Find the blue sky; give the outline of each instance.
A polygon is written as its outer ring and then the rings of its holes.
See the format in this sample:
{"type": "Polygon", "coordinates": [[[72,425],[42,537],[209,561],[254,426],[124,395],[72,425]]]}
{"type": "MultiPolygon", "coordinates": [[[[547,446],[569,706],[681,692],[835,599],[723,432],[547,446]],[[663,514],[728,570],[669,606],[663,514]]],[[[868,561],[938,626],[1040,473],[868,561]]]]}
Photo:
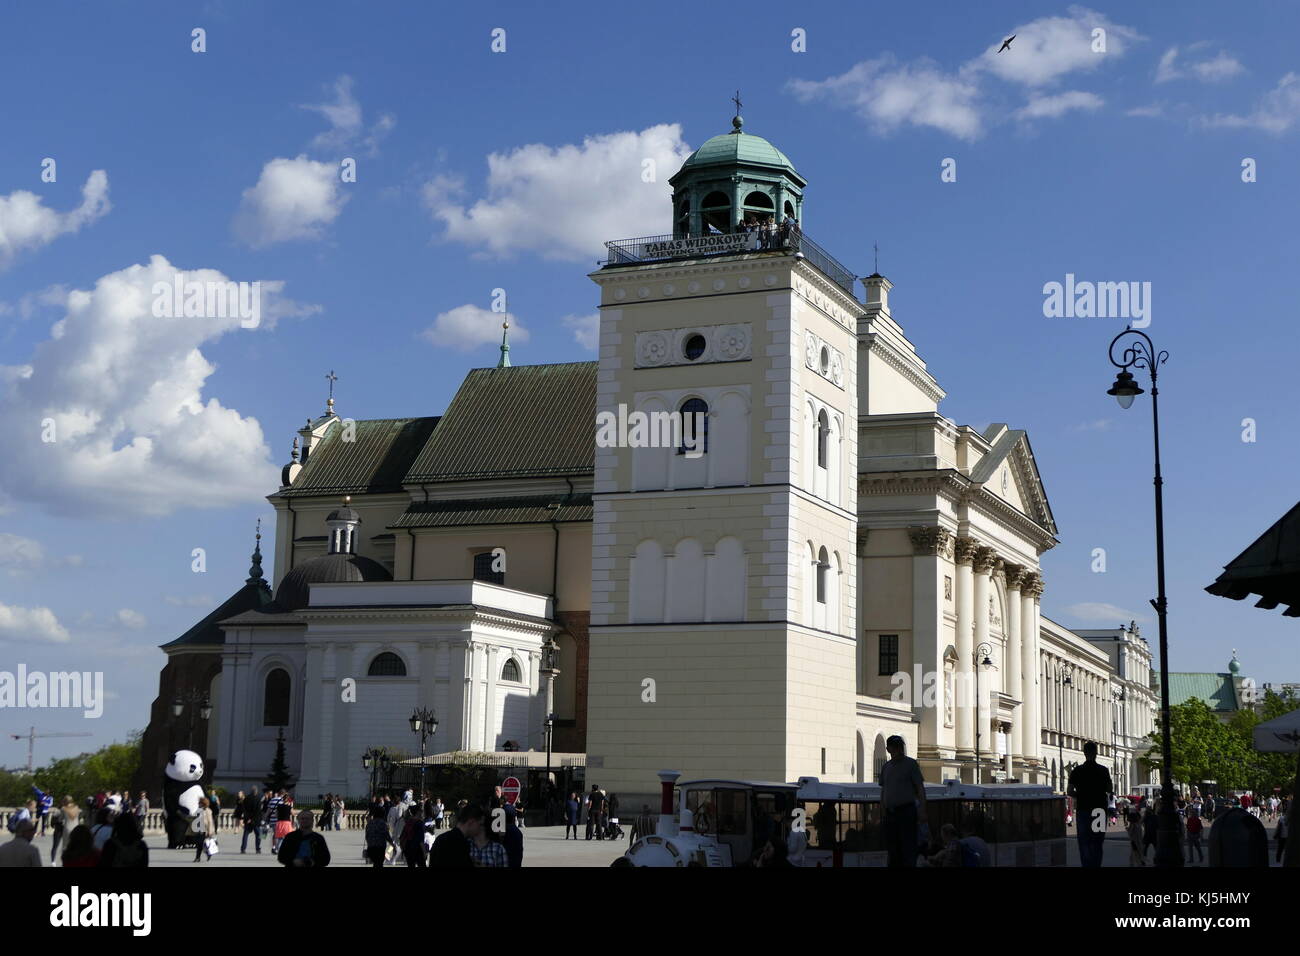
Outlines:
{"type": "MultiPolygon", "coordinates": [[[[145,724],[163,658],[155,647],[183,631],[244,581],[255,519],[265,516],[296,427],[323,409],[326,371],[336,370],[339,413],[358,418],[439,414],[469,368],[495,363],[492,289],[507,290],[516,364],[589,359],[597,290],[586,278],[607,240],[669,231],[666,179],[690,150],[729,127],[733,90],[742,90],[747,131],[772,139],[808,179],[804,225],[811,236],[861,275],[871,271],[871,243],[893,283],[892,309],[949,395],[940,410],[960,423],[1027,428],[1059,526],[1061,545],[1044,557],[1044,613],[1071,627],[1109,627],[1136,616],[1154,642],[1150,419],[1146,398],[1124,414],[1104,392],[1113,377],[1105,347],[1124,319],[1044,317],[1043,284],[1064,279],[1152,283],[1151,337],[1171,354],[1162,381],[1173,669],[1222,670],[1233,647],[1256,680],[1297,680],[1296,621],[1204,594],[1201,587],[1296,500],[1295,370],[1296,144],[1300,107],[1299,9],[1245,3],[1227,19],[1216,5],[912,4],[845,9],[842,4],[485,4],[469,12],[439,4],[214,4],[34,4],[2,15],[0,77],[9,93],[0,131],[0,409],[10,429],[0,472],[0,668],[104,670],[110,699],[97,722],[61,711],[9,711],[0,730],[92,730],[96,738],[38,741],[38,761],[102,743],[145,724]],[[153,319],[138,308],[154,277],[178,268],[263,283],[267,313],[259,325],[153,319]],[[65,440],[41,443],[39,421],[53,415],[65,440]],[[356,182],[339,182],[342,159],[356,160],[356,182]],[[193,548],[207,550],[207,572],[191,572],[193,548]],[[1106,573],[1092,572],[1093,548],[1106,549],[1106,573]],[[641,182],[642,159],[656,160],[656,181],[641,182]],[[944,159],[956,159],[957,181],[940,181],[944,159]],[[1242,159],[1256,161],[1257,182],[1242,182],[1242,159]],[[193,28],[206,30],[206,52],[191,51],[193,28]],[[1242,442],[1244,418],[1256,420],[1257,441],[1242,442]],[[491,51],[493,29],[505,29],[505,52],[491,51]],[[1095,27],[1105,29],[1106,52],[1091,49],[1095,27]],[[56,181],[41,180],[46,157],[56,160],[56,181]]],[[[7,741],[0,763],[19,764],[24,745],[7,741]]]]}

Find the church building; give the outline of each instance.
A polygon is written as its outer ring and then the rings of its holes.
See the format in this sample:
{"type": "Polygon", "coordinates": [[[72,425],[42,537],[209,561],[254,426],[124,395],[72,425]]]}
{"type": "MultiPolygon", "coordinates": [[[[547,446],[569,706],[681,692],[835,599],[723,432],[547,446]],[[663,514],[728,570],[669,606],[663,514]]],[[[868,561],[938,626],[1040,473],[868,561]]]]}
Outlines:
{"type": "MultiPolygon", "coordinates": [[[[553,716],[553,751],[585,755],[586,779],[630,801],[657,792],[656,772],[790,781],[807,774],[841,782],[875,779],[888,735],[902,736],[930,779],[1052,781],[1048,693],[1056,657],[1078,655],[1101,731],[1109,701],[1110,657],[1041,616],[1041,555],[1056,544],[1056,527],[1027,433],[1000,423],[977,431],[940,413],[944,392],[891,310],[891,281],[878,273],[859,279],[802,231],[806,183],[788,157],[734,117],[732,130],[707,140],[671,179],[671,234],[608,242],[608,261],[590,276],[600,294],[599,360],[551,365],[512,365],[505,337],[498,367],[471,370],[442,416],[379,420],[341,418],[333,404],[302,428],[275,492],[274,578],[266,580],[259,546],[244,588],[164,650],[168,658],[144,747],[147,768],[184,741],[184,728],[168,714],[173,698],[206,694],[212,710],[197,743],[219,786],[244,788],[265,776],[281,734],[301,792],[366,793],[369,781],[360,756],[375,745],[411,750],[410,712],[428,706],[440,720],[431,752],[544,750],[548,712],[553,716]],[[597,421],[653,423],[612,439],[597,421]]],[[[1104,764],[1113,746],[1108,732],[1096,734],[1104,764]]]]}

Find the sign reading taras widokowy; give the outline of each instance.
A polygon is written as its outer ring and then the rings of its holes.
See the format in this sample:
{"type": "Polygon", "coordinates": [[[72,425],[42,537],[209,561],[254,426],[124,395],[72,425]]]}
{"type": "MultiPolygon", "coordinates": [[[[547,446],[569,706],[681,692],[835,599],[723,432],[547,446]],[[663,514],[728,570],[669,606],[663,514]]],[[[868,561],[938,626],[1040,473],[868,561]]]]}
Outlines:
{"type": "Polygon", "coordinates": [[[752,243],[752,237],[742,233],[708,235],[699,237],[679,238],[647,243],[644,248],[644,257],[672,257],[688,255],[703,255],[737,251],[752,243]]]}

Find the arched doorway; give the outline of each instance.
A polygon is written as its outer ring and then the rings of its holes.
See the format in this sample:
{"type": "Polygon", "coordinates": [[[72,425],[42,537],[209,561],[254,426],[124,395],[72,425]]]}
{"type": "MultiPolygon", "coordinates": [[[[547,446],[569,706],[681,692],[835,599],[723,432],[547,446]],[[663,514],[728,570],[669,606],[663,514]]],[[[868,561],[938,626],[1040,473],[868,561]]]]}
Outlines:
{"type": "Polygon", "coordinates": [[[873,748],[873,774],[869,781],[874,782],[879,780],[880,772],[888,758],[884,735],[877,734],[873,748]]]}

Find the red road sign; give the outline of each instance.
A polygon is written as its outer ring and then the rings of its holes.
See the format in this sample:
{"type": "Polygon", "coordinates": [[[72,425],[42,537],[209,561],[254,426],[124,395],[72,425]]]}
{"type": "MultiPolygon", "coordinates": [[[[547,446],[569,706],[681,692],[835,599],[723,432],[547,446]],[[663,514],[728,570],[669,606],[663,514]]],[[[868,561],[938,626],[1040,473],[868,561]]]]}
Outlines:
{"type": "Polygon", "coordinates": [[[502,784],[502,793],[504,798],[507,803],[512,805],[516,803],[521,791],[521,785],[519,779],[513,776],[505,778],[502,784]]]}

